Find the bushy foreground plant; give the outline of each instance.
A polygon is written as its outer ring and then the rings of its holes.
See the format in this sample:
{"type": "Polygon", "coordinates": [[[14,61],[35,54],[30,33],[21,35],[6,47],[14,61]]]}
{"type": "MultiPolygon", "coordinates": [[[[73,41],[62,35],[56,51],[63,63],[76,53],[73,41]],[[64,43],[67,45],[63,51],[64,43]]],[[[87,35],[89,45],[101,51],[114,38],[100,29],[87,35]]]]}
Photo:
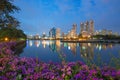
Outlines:
{"type": "Polygon", "coordinates": [[[16,44],[15,42],[8,42],[6,43],[0,43],[0,80],[119,80],[120,78],[120,70],[116,70],[116,69],[105,66],[106,67],[100,68],[95,66],[89,67],[83,63],[79,61],[77,62],[68,62],[70,63],[62,62],[61,64],[57,63],[50,62],[48,63],[43,62],[37,59],[29,58],[21,58],[17,56],[14,55],[14,49],[13,49],[16,44]]]}

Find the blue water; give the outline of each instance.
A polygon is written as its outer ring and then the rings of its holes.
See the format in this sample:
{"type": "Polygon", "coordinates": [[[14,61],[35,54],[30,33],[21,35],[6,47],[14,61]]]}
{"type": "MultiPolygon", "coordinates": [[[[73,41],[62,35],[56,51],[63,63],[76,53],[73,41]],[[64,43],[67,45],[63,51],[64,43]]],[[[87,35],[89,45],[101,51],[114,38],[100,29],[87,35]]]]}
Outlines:
{"type": "Polygon", "coordinates": [[[106,43],[73,43],[61,42],[58,40],[48,41],[50,40],[44,41],[46,40],[29,40],[28,39],[27,44],[23,51],[20,55],[20,57],[25,57],[38,58],[42,61],[47,62],[53,61],[54,62],[59,62],[59,63],[63,61],[69,62],[80,61],[84,62],[85,63],[90,65],[91,64],[95,64],[99,66],[107,65],[115,67],[120,63],[120,49],[120,44],[106,43]],[[116,62],[117,59],[117,62],[119,62],[119,63],[117,63],[116,62]]]}

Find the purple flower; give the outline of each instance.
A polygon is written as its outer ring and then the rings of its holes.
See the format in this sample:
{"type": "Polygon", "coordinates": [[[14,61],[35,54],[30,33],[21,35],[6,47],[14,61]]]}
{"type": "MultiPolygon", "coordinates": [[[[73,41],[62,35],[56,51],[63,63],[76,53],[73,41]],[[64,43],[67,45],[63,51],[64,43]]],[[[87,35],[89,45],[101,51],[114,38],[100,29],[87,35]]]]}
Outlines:
{"type": "Polygon", "coordinates": [[[81,76],[79,72],[78,74],[76,74],[74,78],[75,78],[75,80],[79,79],[81,76]]]}
{"type": "Polygon", "coordinates": [[[63,73],[62,76],[63,79],[65,77],[65,73],[63,73]]]}
{"type": "Polygon", "coordinates": [[[67,71],[70,71],[71,69],[71,67],[69,67],[68,66],[67,71]]]}
{"type": "Polygon", "coordinates": [[[83,65],[81,66],[83,70],[89,70],[89,67],[87,65],[83,65]]]}
{"type": "Polygon", "coordinates": [[[120,70],[118,70],[116,74],[119,76],[120,76],[120,70]]]}
{"type": "Polygon", "coordinates": [[[97,71],[95,70],[90,70],[89,74],[93,75],[97,73],[97,71]]]}
{"type": "Polygon", "coordinates": [[[71,71],[69,71],[68,70],[67,75],[71,75],[71,71]]]}
{"type": "Polygon", "coordinates": [[[4,76],[0,76],[0,80],[10,80],[8,78],[4,76]]]}

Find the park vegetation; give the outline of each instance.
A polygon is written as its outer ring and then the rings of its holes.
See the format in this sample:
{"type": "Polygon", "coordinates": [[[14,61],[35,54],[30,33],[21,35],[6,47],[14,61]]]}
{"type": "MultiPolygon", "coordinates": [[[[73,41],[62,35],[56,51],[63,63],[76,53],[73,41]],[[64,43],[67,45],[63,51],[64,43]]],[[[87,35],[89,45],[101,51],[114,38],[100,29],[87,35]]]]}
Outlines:
{"type": "Polygon", "coordinates": [[[13,40],[26,39],[26,35],[24,33],[20,28],[19,30],[20,24],[20,23],[13,15],[14,13],[19,11],[20,9],[16,6],[13,4],[13,0],[0,0],[0,40],[4,40],[8,41],[9,40],[13,40]]]}

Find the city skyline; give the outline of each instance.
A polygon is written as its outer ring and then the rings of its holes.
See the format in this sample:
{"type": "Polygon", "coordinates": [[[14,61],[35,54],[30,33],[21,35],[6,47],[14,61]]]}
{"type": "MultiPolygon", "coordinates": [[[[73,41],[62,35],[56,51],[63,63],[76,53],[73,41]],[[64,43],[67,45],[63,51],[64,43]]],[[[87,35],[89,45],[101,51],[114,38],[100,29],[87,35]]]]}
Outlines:
{"type": "Polygon", "coordinates": [[[60,0],[62,1],[54,0],[29,0],[29,2],[28,2],[24,0],[17,0],[13,3],[21,9],[21,11],[19,11],[19,13],[14,14],[17,19],[21,22],[21,29],[27,34],[41,34],[44,32],[48,34],[50,29],[53,27],[60,28],[62,33],[63,32],[68,33],[72,26],[72,24],[77,24],[77,33],[81,32],[80,31],[80,23],[83,22],[91,20],[91,19],[94,20],[95,25],[94,26],[95,30],[99,30],[106,29],[112,30],[114,32],[119,32],[120,22],[119,24],[120,19],[120,15],[119,17],[120,12],[119,10],[120,6],[119,3],[120,1],[118,0],[112,1],[114,0],[103,0],[99,1],[91,0],[75,0],[77,1],[71,0],[60,0]]]}

